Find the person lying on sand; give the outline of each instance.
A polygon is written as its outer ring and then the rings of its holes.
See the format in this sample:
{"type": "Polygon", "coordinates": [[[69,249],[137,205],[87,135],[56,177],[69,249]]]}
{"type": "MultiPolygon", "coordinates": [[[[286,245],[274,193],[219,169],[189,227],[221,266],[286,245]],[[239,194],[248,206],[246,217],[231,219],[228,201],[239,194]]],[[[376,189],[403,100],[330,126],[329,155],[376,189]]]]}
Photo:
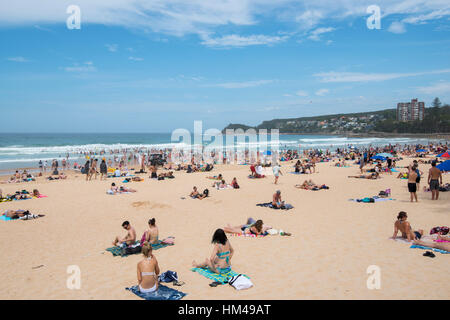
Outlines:
{"type": "Polygon", "coordinates": [[[145,241],[149,242],[150,244],[154,244],[158,243],[159,239],[158,240],[159,235],[159,231],[157,225],[156,227],[156,222],[155,218],[153,218],[148,221],[149,228],[145,233],[145,241]]]}
{"type": "MultiPolygon", "coordinates": [[[[229,223],[223,230],[227,233],[239,234],[248,235],[257,235],[266,234],[267,230],[274,229],[270,226],[264,225],[263,221],[259,220],[255,221],[254,219],[250,218],[248,218],[246,224],[232,227],[229,223]]],[[[290,236],[292,234],[287,232],[283,232],[282,235],[290,236]]]]}
{"type": "Polygon", "coordinates": [[[142,253],[144,258],[137,265],[137,276],[138,284],[140,292],[144,293],[148,293],[157,291],[158,287],[158,277],[160,270],[157,259],[152,253],[152,245],[148,242],[144,242],[142,245],[142,253]]]}
{"type": "Polygon", "coordinates": [[[223,227],[224,232],[228,233],[241,234],[247,235],[249,234],[256,235],[260,235],[264,233],[269,229],[272,227],[270,227],[265,229],[262,220],[257,220],[256,222],[252,224],[248,224],[237,226],[234,227],[229,224],[224,228],[223,227]]]}
{"type": "Polygon", "coordinates": [[[195,268],[207,268],[215,273],[222,274],[231,271],[231,259],[234,253],[234,251],[223,229],[217,229],[214,234],[212,238],[212,243],[214,246],[210,259],[206,258],[203,263],[198,263],[194,260],[191,265],[195,268]]]}
{"type": "Polygon", "coordinates": [[[43,217],[46,215],[38,214],[39,215],[31,214],[28,210],[24,210],[20,209],[18,210],[7,210],[3,215],[12,219],[24,219],[22,220],[34,219],[39,217],[43,217]]]}
{"type": "Polygon", "coordinates": [[[210,176],[206,177],[209,179],[218,180],[223,180],[222,174],[217,175],[219,176],[210,176]]]}
{"type": "Polygon", "coordinates": [[[394,224],[394,233],[392,239],[394,239],[395,240],[399,231],[402,232],[402,238],[404,238],[408,240],[408,241],[415,240],[419,240],[423,236],[424,232],[422,229],[416,230],[418,231],[413,231],[411,226],[409,222],[407,220],[407,213],[403,211],[402,211],[398,214],[397,219],[394,224]]]}
{"type": "Polygon", "coordinates": [[[308,180],[306,180],[301,184],[296,184],[295,187],[298,188],[308,190],[310,190],[314,188],[320,188],[320,186],[319,186],[312,181],[312,179],[308,180]]]}
{"type": "Polygon", "coordinates": [[[432,242],[416,240],[412,242],[414,243],[412,244],[417,245],[434,248],[450,252],[450,243],[448,242],[432,242]]]}
{"type": "Polygon", "coordinates": [[[378,172],[374,172],[369,175],[350,176],[347,177],[352,178],[370,179],[377,179],[379,178],[379,174],[378,172]]]}
{"type": "Polygon", "coordinates": [[[121,239],[118,235],[113,242],[114,247],[115,246],[120,246],[124,244],[129,245],[134,244],[136,240],[136,234],[135,229],[131,226],[129,221],[125,221],[122,223],[122,227],[126,230],[127,230],[127,234],[122,238],[121,239]]]}
{"type": "Polygon", "coordinates": [[[279,190],[277,190],[276,193],[273,194],[272,206],[276,208],[280,208],[284,206],[285,202],[281,200],[281,191],[279,190]]]}
{"type": "Polygon", "coordinates": [[[214,182],[212,186],[213,187],[217,188],[218,189],[224,189],[228,188],[228,186],[230,185],[226,184],[225,180],[222,179],[220,182],[214,182]]]}

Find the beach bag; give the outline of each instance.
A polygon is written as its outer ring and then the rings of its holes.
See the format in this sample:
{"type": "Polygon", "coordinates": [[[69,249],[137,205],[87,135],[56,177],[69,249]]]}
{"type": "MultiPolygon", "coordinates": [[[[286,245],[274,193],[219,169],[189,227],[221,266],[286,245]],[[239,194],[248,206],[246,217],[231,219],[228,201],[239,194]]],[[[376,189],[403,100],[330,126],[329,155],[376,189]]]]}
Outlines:
{"type": "Polygon", "coordinates": [[[247,289],[253,286],[253,283],[248,278],[241,274],[234,276],[230,279],[228,283],[232,286],[237,290],[242,290],[247,289]]]}
{"type": "Polygon", "coordinates": [[[142,251],[142,247],[141,246],[138,246],[134,247],[128,247],[124,249],[124,253],[127,255],[137,254],[141,252],[142,251]]]}
{"type": "Polygon", "coordinates": [[[171,271],[169,270],[161,274],[158,278],[159,281],[161,282],[168,283],[176,281],[178,281],[178,279],[177,272],[171,271]]]}

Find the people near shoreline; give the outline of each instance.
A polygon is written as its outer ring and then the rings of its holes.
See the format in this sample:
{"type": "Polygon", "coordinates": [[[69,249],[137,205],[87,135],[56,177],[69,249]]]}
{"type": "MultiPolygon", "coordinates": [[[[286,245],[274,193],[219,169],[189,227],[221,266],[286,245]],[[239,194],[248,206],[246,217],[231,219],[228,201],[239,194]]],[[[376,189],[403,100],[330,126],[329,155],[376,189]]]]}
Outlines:
{"type": "Polygon", "coordinates": [[[100,180],[105,180],[107,179],[107,175],[108,169],[105,159],[106,158],[103,158],[101,163],[100,166],[100,171],[101,177],[100,175],[100,180]]]}
{"type": "Polygon", "coordinates": [[[122,228],[126,230],[127,232],[125,236],[121,237],[117,236],[113,242],[114,247],[115,246],[122,246],[126,245],[126,246],[134,244],[136,240],[136,234],[135,230],[131,225],[129,221],[124,221],[122,224],[122,228]]]}
{"type": "Polygon", "coordinates": [[[398,214],[397,219],[394,224],[394,231],[392,239],[396,240],[398,232],[402,232],[402,238],[409,240],[407,241],[417,240],[421,239],[424,233],[425,232],[421,229],[420,229],[416,231],[413,230],[410,224],[407,220],[407,213],[401,210],[398,214]]]}
{"type": "Polygon", "coordinates": [[[88,181],[90,176],[90,168],[91,166],[90,161],[91,160],[87,159],[84,166],[84,174],[86,174],[86,181],[88,181]]]}
{"type": "Polygon", "coordinates": [[[439,188],[441,184],[442,186],[442,174],[440,170],[436,166],[436,161],[433,161],[431,165],[432,166],[429,170],[428,177],[428,182],[430,190],[432,193],[432,200],[438,200],[439,198],[439,188]]]}
{"type": "Polygon", "coordinates": [[[198,263],[194,260],[192,263],[193,268],[207,268],[211,271],[215,273],[221,274],[228,273],[231,269],[231,260],[234,253],[234,250],[229,241],[223,229],[217,229],[214,233],[211,241],[214,246],[212,253],[210,257],[205,259],[204,262],[198,263]]]}
{"type": "Polygon", "coordinates": [[[143,259],[137,265],[137,276],[138,284],[140,292],[144,293],[148,293],[157,291],[159,284],[158,280],[158,276],[160,273],[160,269],[156,258],[152,252],[152,245],[148,242],[144,242],[142,245],[142,249],[143,259]]]}

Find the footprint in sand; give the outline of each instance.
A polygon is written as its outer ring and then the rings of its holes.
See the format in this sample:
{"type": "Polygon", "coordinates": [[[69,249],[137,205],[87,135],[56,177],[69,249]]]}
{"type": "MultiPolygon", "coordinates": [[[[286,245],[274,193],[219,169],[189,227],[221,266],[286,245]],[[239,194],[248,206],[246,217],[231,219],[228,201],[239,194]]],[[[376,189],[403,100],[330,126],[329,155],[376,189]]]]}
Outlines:
{"type": "Polygon", "coordinates": [[[133,202],[132,205],[133,207],[138,208],[147,208],[154,209],[171,208],[171,206],[165,204],[147,201],[139,201],[137,202],[133,202]]]}

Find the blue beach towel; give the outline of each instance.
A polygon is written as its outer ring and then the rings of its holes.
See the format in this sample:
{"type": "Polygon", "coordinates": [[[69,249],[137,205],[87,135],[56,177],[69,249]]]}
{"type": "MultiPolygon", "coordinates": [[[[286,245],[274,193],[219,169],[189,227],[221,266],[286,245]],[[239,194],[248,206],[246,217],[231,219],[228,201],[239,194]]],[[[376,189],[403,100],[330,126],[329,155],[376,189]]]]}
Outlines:
{"type": "Polygon", "coordinates": [[[129,288],[125,288],[125,289],[130,291],[140,297],[146,300],[181,300],[184,296],[188,295],[187,294],[165,286],[160,284],[157,291],[149,293],[141,293],[137,285],[129,288]]]}
{"type": "Polygon", "coordinates": [[[13,219],[4,215],[1,215],[0,218],[0,220],[7,221],[13,220],[13,219]]]}
{"type": "MultiPolygon", "coordinates": [[[[228,283],[229,280],[234,276],[236,276],[240,274],[232,270],[226,273],[220,274],[215,273],[210,270],[207,268],[192,268],[191,271],[196,272],[205,277],[212,280],[217,282],[221,282],[223,284],[228,283]]],[[[242,275],[244,276],[250,279],[247,275],[242,275]]]]}
{"type": "Polygon", "coordinates": [[[448,251],[443,250],[435,248],[428,247],[419,245],[411,245],[410,249],[411,248],[417,248],[426,250],[430,250],[444,254],[449,254],[450,252],[448,251]]]}

